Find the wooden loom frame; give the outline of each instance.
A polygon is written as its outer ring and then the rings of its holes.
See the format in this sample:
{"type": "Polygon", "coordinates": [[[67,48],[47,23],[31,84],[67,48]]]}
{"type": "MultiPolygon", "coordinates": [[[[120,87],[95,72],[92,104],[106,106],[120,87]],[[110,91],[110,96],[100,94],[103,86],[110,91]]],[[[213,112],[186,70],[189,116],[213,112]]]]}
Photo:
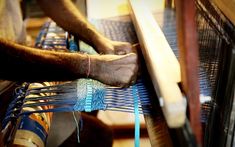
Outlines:
{"type": "MultiPolygon", "coordinates": [[[[141,45],[141,49],[145,59],[155,90],[159,98],[165,118],[169,127],[176,128],[181,127],[184,125],[186,118],[186,106],[183,95],[178,85],[180,81],[182,84],[183,90],[188,100],[190,116],[190,123],[193,131],[196,137],[197,145],[202,146],[202,132],[200,120],[200,108],[199,91],[198,68],[198,48],[196,28],[195,15],[195,4],[194,0],[176,0],[177,28],[178,45],[180,54],[180,68],[178,62],[167,42],[163,33],[162,33],[160,28],[154,19],[150,11],[144,5],[143,1],[137,0],[129,0],[131,11],[131,16],[135,27],[137,31],[137,35],[141,45]]],[[[168,1],[167,5],[169,6],[172,1],[168,1]]]]}

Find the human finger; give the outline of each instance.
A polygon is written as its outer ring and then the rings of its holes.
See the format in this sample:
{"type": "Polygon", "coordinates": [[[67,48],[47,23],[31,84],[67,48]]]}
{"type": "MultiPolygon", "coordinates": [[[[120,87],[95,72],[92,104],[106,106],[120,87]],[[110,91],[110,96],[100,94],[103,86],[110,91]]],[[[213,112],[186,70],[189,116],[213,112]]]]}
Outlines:
{"type": "Polygon", "coordinates": [[[133,52],[132,49],[132,45],[130,43],[126,42],[122,42],[114,41],[113,44],[114,44],[115,54],[119,55],[123,55],[133,52]]]}

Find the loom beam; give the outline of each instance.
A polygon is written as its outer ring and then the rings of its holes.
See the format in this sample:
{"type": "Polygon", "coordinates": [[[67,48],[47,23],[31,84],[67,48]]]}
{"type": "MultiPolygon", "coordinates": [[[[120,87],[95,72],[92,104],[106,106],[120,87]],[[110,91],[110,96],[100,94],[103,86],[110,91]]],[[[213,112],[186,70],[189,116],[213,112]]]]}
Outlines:
{"type": "Polygon", "coordinates": [[[181,80],[180,73],[180,66],[178,61],[159,26],[151,13],[146,7],[144,2],[139,0],[129,0],[129,4],[131,12],[131,16],[137,33],[138,38],[140,42],[142,52],[151,78],[156,92],[159,98],[162,105],[162,109],[166,120],[169,127],[174,128],[181,127],[185,123],[186,115],[186,104],[178,84],[181,80]]]}

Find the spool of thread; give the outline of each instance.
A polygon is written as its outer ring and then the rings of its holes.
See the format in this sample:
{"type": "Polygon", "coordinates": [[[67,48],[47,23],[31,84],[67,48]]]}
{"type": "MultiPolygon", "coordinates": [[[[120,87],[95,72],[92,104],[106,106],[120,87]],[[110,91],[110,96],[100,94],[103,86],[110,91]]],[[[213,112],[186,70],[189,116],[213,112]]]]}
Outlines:
{"type": "MultiPolygon", "coordinates": [[[[46,143],[46,141],[51,123],[52,113],[34,113],[34,114],[22,116],[20,120],[18,130],[17,128],[16,134],[14,139],[13,144],[14,147],[18,146],[29,147],[44,147],[46,143]]],[[[32,108],[33,107],[27,107],[23,108],[23,111],[32,111],[39,110],[48,109],[48,106],[44,107],[42,106],[38,107],[40,106],[32,108]]],[[[34,83],[30,84],[29,89],[32,88],[47,86],[51,85],[50,84],[45,82],[43,83],[34,83]]],[[[35,97],[49,95],[51,94],[41,94],[37,95],[33,94],[35,95],[29,95],[25,98],[30,97],[35,97]]]]}

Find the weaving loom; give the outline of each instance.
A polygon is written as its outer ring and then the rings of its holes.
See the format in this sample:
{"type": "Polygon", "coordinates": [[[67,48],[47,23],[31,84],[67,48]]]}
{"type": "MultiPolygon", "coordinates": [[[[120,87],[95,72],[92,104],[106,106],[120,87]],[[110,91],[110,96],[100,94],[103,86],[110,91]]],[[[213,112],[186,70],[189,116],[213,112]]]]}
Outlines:
{"type": "MultiPolygon", "coordinates": [[[[195,133],[195,126],[189,123],[193,118],[192,117],[196,112],[189,111],[189,121],[188,119],[177,129],[168,129],[169,121],[163,108],[163,115],[160,106],[164,106],[164,102],[159,104],[152,82],[154,81],[147,78],[145,83],[148,90],[149,98],[147,104],[151,109],[146,109],[145,118],[150,139],[152,146],[178,146],[195,146],[199,145],[208,146],[233,146],[234,136],[234,107],[233,103],[234,91],[234,74],[233,74],[235,66],[234,59],[235,54],[234,43],[234,24],[231,23],[214,3],[207,0],[196,0],[195,6],[196,12],[196,17],[197,33],[198,37],[199,55],[199,69],[197,75],[199,78],[200,97],[201,105],[200,124],[195,125],[202,125],[202,131],[198,133],[195,133]],[[164,122],[166,118],[168,122],[164,122]],[[205,139],[197,139],[201,137],[205,139]],[[196,135],[196,140],[194,135],[196,135]]],[[[137,43],[138,41],[133,24],[130,22],[122,22],[107,20],[91,20],[92,23],[108,37],[113,40],[126,41],[133,43],[137,43]]],[[[156,18],[170,47],[179,61],[182,56],[177,46],[176,19],[176,15],[184,15],[187,11],[180,12],[170,8],[166,8],[163,12],[156,13],[156,18]]],[[[63,52],[66,48],[59,47],[55,44],[50,46],[47,42],[43,43],[43,35],[49,31],[45,29],[50,23],[46,23],[38,38],[36,46],[48,49],[56,47],[63,52]]],[[[187,1],[178,1],[176,4],[176,8],[184,8],[187,1]]],[[[142,75],[146,77],[150,77],[145,66],[143,61],[143,71],[142,75]]],[[[85,50],[88,51],[81,41],[78,45],[81,51],[85,50]]],[[[68,42],[60,41],[59,45],[63,44],[68,47],[68,42]]],[[[187,16],[177,16],[177,21],[181,17],[187,18],[187,16]]],[[[190,2],[189,7],[193,4],[195,4],[190,2]]],[[[91,49],[88,52],[94,53],[91,49]]],[[[173,3],[168,1],[168,5],[173,3]]],[[[72,49],[76,51],[76,47],[72,49]]],[[[187,90],[183,90],[187,94],[187,90]]],[[[185,22],[182,22],[184,27],[185,22]]]]}
{"type": "MultiPolygon", "coordinates": [[[[78,111],[82,111],[105,110],[128,112],[134,113],[134,101],[136,101],[137,105],[138,112],[146,114],[150,113],[150,105],[148,93],[142,81],[138,82],[139,84],[134,85],[129,88],[124,89],[116,88],[109,87],[97,81],[86,79],[78,79],[77,81],[61,84],[62,87],[58,87],[58,85],[43,86],[33,86],[39,84],[35,83],[30,84],[24,84],[17,90],[15,94],[14,99],[9,106],[6,114],[5,118],[2,123],[3,128],[9,127],[9,123],[16,123],[17,118],[21,117],[23,118],[20,124],[25,124],[24,120],[29,120],[27,116],[33,113],[55,112],[78,111]],[[64,89],[69,89],[70,95],[64,96],[63,97],[64,89]],[[140,96],[142,100],[134,100],[134,95],[140,96]],[[43,109],[33,109],[37,107],[47,107],[43,109]],[[90,100],[87,99],[90,95],[90,100]],[[91,90],[87,89],[89,86],[91,90]],[[75,94],[71,93],[73,90],[75,94]],[[59,95],[60,92],[63,95],[59,95]],[[30,86],[30,88],[26,87],[30,86]]],[[[68,39],[68,34],[61,29],[53,22],[48,22],[43,26],[41,31],[37,39],[36,43],[36,47],[40,47],[47,50],[68,51],[68,49],[73,52],[79,50],[75,42],[73,36],[68,39]]],[[[81,52],[95,53],[95,51],[91,50],[81,47],[81,52]]],[[[36,144],[40,145],[38,146],[42,146],[46,138],[42,137],[42,142],[36,144]]],[[[47,136],[48,132],[44,130],[41,131],[46,133],[42,135],[38,134],[40,136],[47,136]]],[[[10,134],[10,137],[14,136],[14,134],[10,134]]],[[[10,141],[8,137],[5,141],[10,141]]],[[[26,129],[21,127],[20,129],[26,129]]],[[[135,112],[136,114],[136,107],[135,112]]]]}
{"type": "MultiPolygon", "coordinates": [[[[189,127],[187,120],[185,125],[182,130],[170,131],[170,134],[178,136],[178,140],[173,138],[174,145],[189,146],[195,146],[193,137],[191,138],[191,128],[199,133],[195,132],[198,145],[211,146],[215,146],[219,144],[220,146],[231,145],[232,147],[233,133],[233,117],[227,117],[221,114],[233,115],[230,110],[225,110],[226,105],[232,108],[234,81],[234,74],[232,74],[234,70],[234,52],[232,39],[234,35],[234,26],[221,12],[214,3],[206,0],[197,0],[195,6],[196,12],[195,16],[196,16],[197,29],[195,27],[195,32],[186,27],[186,21],[194,21],[192,15],[190,14],[194,9],[193,7],[194,3],[190,1],[190,7],[187,1],[177,1],[176,8],[186,10],[177,13],[179,21],[182,21],[181,27],[185,27],[183,29],[178,26],[180,30],[190,33],[194,35],[198,35],[199,57],[200,64],[198,76],[199,80],[201,108],[201,116],[197,118],[200,108],[198,104],[189,116],[196,120],[196,126],[189,127]],[[221,139],[219,134],[212,132],[217,131],[220,124],[217,123],[223,120],[228,122],[225,123],[232,122],[229,127],[222,124],[221,132],[225,138],[221,139]],[[198,129],[196,127],[200,127],[196,119],[199,118],[202,126],[202,132],[198,129]],[[221,100],[221,97],[227,97],[227,100],[221,100]],[[223,117],[224,118],[219,118],[219,112],[223,117]],[[214,101],[219,97],[220,97],[220,101],[214,101]],[[217,109],[222,106],[222,111],[217,109]],[[223,93],[222,89],[227,89],[223,93]],[[202,134],[204,139],[200,139],[202,134]],[[216,126],[211,127],[214,123],[216,126]],[[229,128],[231,132],[227,132],[229,128]],[[194,34],[197,30],[197,34],[194,34]],[[183,138],[180,142],[180,138],[183,138]],[[187,143],[181,143],[185,141],[187,143]]],[[[175,21],[175,13],[174,9],[166,9],[163,13],[156,15],[156,20],[163,19],[160,23],[163,32],[170,46],[177,58],[179,57],[176,40],[175,21]]],[[[183,53],[181,56],[186,56],[190,57],[197,55],[192,52],[187,45],[185,49],[191,51],[191,56],[189,52],[188,55],[183,53]]],[[[146,9],[142,9],[141,13],[145,13],[142,16],[143,21],[149,21],[145,14],[146,9]]],[[[154,144],[154,140],[151,140],[152,145],[164,145],[159,137],[158,144],[154,144]]],[[[149,130],[150,136],[155,127],[150,125],[149,130]]],[[[186,39],[181,41],[190,43],[193,41],[187,40],[190,38],[184,38],[186,39]]],[[[190,91],[194,91],[196,85],[192,84],[190,91]]],[[[145,41],[141,35],[138,38],[145,41]]],[[[134,19],[135,24],[137,20],[137,15],[134,19]]],[[[172,1],[166,1],[170,4],[173,4],[172,1]]],[[[190,77],[190,71],[188,74],[184,75],[190,77]]],[[[192,67],[192,62],[187,65],[192,67]]],[[[187,97],[187,87],[185,90],[187,97]]],[[[191,38],[194,42],[195,38],[191,38]]],[[[180,63],[184,65],[188,63],[180,63]]],[[[137,28],[137,33],[140,32],[137,28]]],[[[164,115],[166,119],[168,116],[164,115]]],[[[188,99],[192,99],[189,96],[188,99]]],[[[106,27],[104,31],[108,28],[106,27]]],[[[196,45],[192,43],[192,45],[196,45]]]]}

